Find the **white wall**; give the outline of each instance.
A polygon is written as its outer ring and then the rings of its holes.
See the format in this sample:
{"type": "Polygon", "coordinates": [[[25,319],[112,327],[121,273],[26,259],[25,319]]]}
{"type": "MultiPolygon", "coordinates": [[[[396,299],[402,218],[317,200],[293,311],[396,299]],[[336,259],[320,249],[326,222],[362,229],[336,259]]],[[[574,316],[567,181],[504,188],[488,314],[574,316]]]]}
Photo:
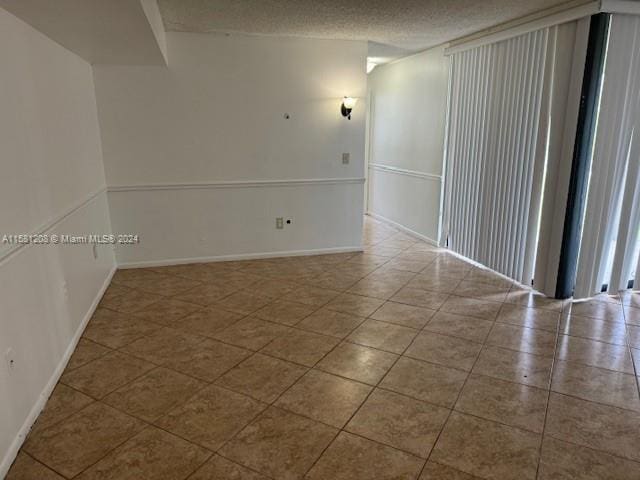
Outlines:
{"type": "Polygon", "coordinates": [[[368,212],[391,221],[429,240],[437,241],[439,216],[448,78],[448,61],[443,54],[443,48],[439,47],[377,68],[369,75],[370,117],[368,151],[369,158],[368,187],[368,212]]]}
{"type": "Polygon", "coordinates": [[[360,246],[363,186],[360,180],[363,176],[366,79],[366,42],[180,33],[167,33],[169,68],[96,66],[94,72],[107,180],[110,190],[109,197],[114,232],[140,234],[141,244],[116,251],[120,264],[157,263],[239,255],[257,255],[304,250],[348,249],[360,246]],[[344,94],[362,98],[350,121],[341,116],[339,109],[344,94]],[[275,217],[292,218],[293,223],[282,230],[275,230],[275,217]],[[350,164],[342,165],[342,152],[351,153],[350,164]]]}
{"type": "MultiPolygon", "coordinates": [[[[41,232],[74,234],[110,232],[110,228],[91,66],[0,8],[0,162],[0,240],[4,234],[28,234],[41,232]]],[[[0,248],[0,427],[0,478],[4,476],[26,433],[53,386],[80,331],[114,265],[113,249],[100,246],[97,260],[93,256],[91,246],[58,246],[32,245],[20,247],[2,244],[0,248]],[[15,366],[9,370],[4,355],[10,348],[14,352],[15,366]]]]}

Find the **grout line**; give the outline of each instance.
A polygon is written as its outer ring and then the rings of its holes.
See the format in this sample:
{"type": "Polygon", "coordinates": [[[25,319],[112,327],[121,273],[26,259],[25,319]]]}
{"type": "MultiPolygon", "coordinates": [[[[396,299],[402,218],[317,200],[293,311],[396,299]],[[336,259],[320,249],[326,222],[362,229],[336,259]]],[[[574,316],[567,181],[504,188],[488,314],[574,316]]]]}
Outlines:
{"type": "Polygon", "coordinates": [[[551,366],[548,386],[548,390],[546,403],[543,423],[543,427],[540,438],[540,443],[538,449],[538,455],[536,469],[536,478],[538,478],[542,456],[542,451],[545,435],[552,389],[556,363],[556,358],[560,336],[560,325],[565,313],[565,307],[564,305],[560,316],[558,320],[558,328],[556,332],[554,344],[554,349],[551,366]]]}

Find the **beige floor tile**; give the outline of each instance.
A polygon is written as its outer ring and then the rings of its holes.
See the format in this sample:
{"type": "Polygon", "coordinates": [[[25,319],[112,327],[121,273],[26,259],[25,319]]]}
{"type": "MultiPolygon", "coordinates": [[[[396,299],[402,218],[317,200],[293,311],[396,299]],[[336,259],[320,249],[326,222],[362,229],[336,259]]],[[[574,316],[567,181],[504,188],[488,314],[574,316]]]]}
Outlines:
{"type": "Polygon", "coordinates": [[[460,338],[481,343],[485,341],[493,325],[493,322],[469,316],[459,315],[440,311],[436,313],[425,327],[424,330],[460,338]]]}
{"type": "Polygon", "coordinates": [[[483,268],[475,267],[470,270],[468,274],[464,280],[472,282],[483,283],[489,285],[505,287],[511,287],[513,283],[509,280],[504,277],[499,275],[495,273],[490,270],[483,268]]]}
{"type": "Polygon", "coordinates": [[[340,294],[340,292],[333,290],[320,288],[309,286],[303,286],[285,295],[282,299],[289,301],[296,302],[311,306],[320,307],[326,304],[340,294]]]}
{"type": "Polygon", "coordinates": [[[558,439],[603,451],[635,461],[640,461],[640,452],[637,447],[640,441],[640,413],[599,404],[551,392],[546,423],[545,434],[558,439]]]}
{"type": "Polygon", "coordinates": [[[614,304],[612,303],[588,300],[588,301],[575,302],[570,305],[570,313],[573,315],[597,318],[602,320],[624,322],[624,317],[621,305],[614,304]]]}
{"type": "Polygon", "coordinates": [[[102,398],[114,390],[139,377],[154,368],[153,364],[120,352],[112,352],[83,366],[62,375],[60,382],[95,398],[102,398]]]}
{"type": "Polygon", "coordinates": [[[211,459],[204,464],[197,472],[190,476],[188,480],[269,480],[268,477],[262,475],[227,459],[218,455],[214,455],[211,459]]]}
{"type": "Polygon", "coordinates": [[[635,290],[628,290],[621,292],[621,296],[622,302],[624,306],[632,306],[640,309],[640,289],[636,288],[635,290]]]}
{"type": "Polygon", "coordinates": [[[392,279],[376,278],[372,278],[366,277],[361,280],[351,287],[347,292],[350,293],[382,299],[389,299],[399,290],[403,287],[406,282],[392,279]]]}
{"type": "Polygon", "coordinates": [[[407,358],[402,356],[389,372],[380,384],[381,387],[418,399],[449,408],[452,408],[455,402],[467,376],[466,372],[407,358]]]}
{"type": "Polygon", "coordinates": [[[209,283],[201,285],[173,297],[178,300],[203,306],[208,306],[230,295],[238,290],[238,287],[220,282],[209,283]]]}
{"type": "Polygon", "coordinates": [[[237,289],[246,289],[263,278],[261,277],[243,272],[239,270],[221,270],[219,273],[218,282],[224,284],[228,285],[237,289]]]}
{"type": "Polygon", "coordinates": [[[376,270],[366,277],[369,279],[390,282],[394,282],[397,284],[405,285],[412,279],[416,276],[414,273],[396,269],[390,267],[386,264],[376,270]]]}
{"type": "Polygon", "coordinates": [[[261,319],[292,326],[298,323],[317,309],[307,305],[293,302],[279,301],[270,304],[255,312],[254,316],[261,319]]]}
{"type": "Polygon", "coordinates": [[[403,304],[388,301],[384,304],[370,316],[373,319],[413,328],[420,329],[424,327],[435,312],[434,310],[403,304]]]}
{"type": "Polygon", "coordinates": [[[232,325],[242,319],[243,315],[226,310],[214,305],[199,310],[186,316],[173,324],[172,327],[187,333],[211,337],[225,328],[232,325]]]}
{"type": "Polygon", "coordinates": [[[433,461],[451,466],[464,472],[488,479],[503,480],[516,480],[535,479],[538,460],[538,454],[541,439],[540,435],[459,413],[453,412],[437,442],[430,457],[433,461]]]}
{"type": "Polygon", "coordinates": [[[190,349],[174,356],[164,364],[166,367],[207,382],[212,382],[220,376],[253,354],[254,352],[213,340],[209,339],[194,346],[190,349]]]}
{"type": "Polygon", "coordinates": [[[317,333],[333,336],[339,338],[344,338],[362,323],[364,322],[365,318],[322,308],[304,319],[296,325],[299,328],[317,333]]]}
{"type": "Polygon", "coordinates": [[[129,288],[123,285],[121,285],[112,282],[108,287],[104,293],[102,299],[110,299],[123,294],[127,292],[129,288]]]}
{"type": "MultiPolygon", "coordinates": [[[[388,262],[390,257],[386,257],[367,253],[358,254],[353,257],[347,261],[347,263],[360,265],[364,265],[374,267],[378,267],[388,262]]],[[[378,244],[378,246],[384,246],[379,244],[378,244]]],[[[392,247],[385,247],[388,248],[394,248],[392,247]]]]}
{"type": "Polygon", "coordinates": [[[358,316],[367,317],[378,309],[384,302],[383,300],[375,298],[358,295],[348,294],[343,294],[330,301],[326,306],[327,309],[358,316]]]}
{"type": "Polygon", "coordinates": [[[495,323],[486,341],[486,344],[519,351],[532,354],[548,356],[553,356],[555,348],[556,338],[556,333],[548,331],[506,324],[495,323]]]}
{"type": "Polygon", "coordinates": [[[211,453],[204,449],[168,433],[153,427],[149,427],[132,438],[102,459],[77,478],[81,480],[162,480],[183,479],[192,473],[210,457],[211,453]]]}
{"type": "Polygon", "coordinates": [[[84,365],[103,356],[111,351],[111,349],[84,338],[81,337],[67,365],[65,370],[69,371],[84,365]]]}
{"type": "Polygon", "coordinates": [[[280,337],[276,338],[262,349],[259,351],[266,354],[306,366],[312,367],[337,345],[341,341],[337,338],[306,331],[294,329],[280,337]]]}
{"type": "Polygon", "coordinates": [[[98,309],[94,314],[83,334],[83,337],[102,345],[111,348],[120,348],[158,330],[161,326],[141,320],[134,319],[130,316],[121,314],[103,309],[98,309]]]}
{"type": "Polygon", "coordinates": [[[348,341],[362,345],[387,351],[392,353],[401,354],[409,345],[418,333],[415,329],[380,321],[372,320],[367,320],[347,337],[348,341]]]}
{"type": "Polygon", "coordinates": [[[632,361],[628,348],[626,346],[614,345],[587,339],[563,335],[559,336],[558,343],[557,358],[563,360],[581,363],[587,365],[633,374],[634,372],[632,361]]]}
{"type": "Polygon", "coordinates": [[[201,446],[213,451],[217,450],[250,422],[268,406],[251,398],[216,386],[209,386],[182,405],[174,409],[156,421],[155,424],[161,428],[201,446]]]}
{"type": "Polygon", "coordinates": [[[155,267],[152,269],[159,273],[176,276],[188,279],[197,280],[203,282],[213,282],[217,280],[219,273],[214,269],[203,263],[195,263],[191,264],[184,264],[155,267]]]}
{"type": "Polygon", "coordinates": [[[102,401],[107,404],[119,410],[148,422],[153,421],[171,409],[183,403],[206,385],[205,383],[171,370],[161,367],[151,371],[138,379],[118,389],[105,397],[102,401]]]}
{"type": "Polygon", "coordinates": [[[239,291],[215,303],[224,309],[244,315],[250,314],[262,308],[273,301],[269,298],[251,294],[244,291],[239,291]]]}
{"type": "Polygon", "coordinates": [[[510,290],[510,286],[493,285],[472,281],[463,280],[458,285],[453,293],[458,296],[475,298],[481,300],[495,302],[504,302],[510,290]]]}
{"type": "Polygon", "coordinates": [[[628,324],[636,325],[640,326],[640,307],[624,306],[624,314],[625,322],[628,324]]]}
{"type": "Polygon", "coordinates": [[[205,338],[165,327],[122,348],[123,351],[142,359],[160,365],[194,348],[199,343],[205,340],[205,338]]]}
{"type": "Polygon", "coordinates": [[[444,465],[429,461],[425,466],[419,480],[479,480],[479,478],[444,465]]]}
{"type": "Polygon", "coordinates": [[[115,273],[112,279],[112,283],[125,286],[132,285],[128,288],[134,288],[137,284],[157,278],[160,274],[152,268],[137,268],[135,269],[118,269],[115,273]]]}
{"type": "Polygon", "coordinates": [[[638,349],[632,348],[631,351],[635,369],[637,375],[640,374],[640,349],[638,349]]]}
{"type": "Polygon", "coordinates": [[[80,392],[61,383],[59,383],[55,388],[48,400],[44,409],[38,418],[31,430],[30,435],[35,435],[42,430],[63,420],[83,409],[94,401],[92,398],[80,392]]]}
{"type": "Polygon", "coordinates": [[[358,345],[348,343],[344,343],[338,346],[318,363],[316,368],[337,375],[372,385],[377,384],[388,371],[399,356],[394,354],[358,345]]]}
{"type": "Polygon", "coordinates": [[[558,360],[554,367],[552,385],[552,390],[556,392],[574,396],[587,400],[633,410],[640,411],[640,401],[636,379],[633,375],[588,366],[577,363],[558,360]]]}
{"type": "Polygon", "coordinates": [[[630,347],[635,348],[640,348],[640,326],[632,325],[627,325],[626,327],[627,329],[630,347]]]}
{"type": "Polygon", "coordinates": [[[482,348],[481,344],[459,338],[443,335],[436,333],[424,331],[417,336],[404,354],[406,356],[446,366],[463,370],[470,371],[478,356],[482,348]]]}
{"type": "Polygon", "coordinates": [[[303,476],[333,439],[337,433],[336,429],[295,414],[274,407],[270,407],[221,449],[221,455],[264,474],[276,479],[297,479],[303,476]]]}
{"type": "Polygon", "coordinates": [[[5,480],[64,480],[64,478],[29,456],[24,453],[20,452],[17,456],[7,475],[5,480]]]}
{"type": "Polygon", "coordinates": [[[558,329],[560,318],[560,312],[538,308],[532,308],[509,304],[503,304],[496,320],[497,322],[551,331],[555,333],[558,329]]]}
{"type": "Polygon", "coordinates": [[[268,279],[262,279],[244,288],[243,291],[251,294],[274,299],[282,297],[298,288],[296,284],[285,282],[284,281],[267,278],[268,279]]]}
{"type": "Polygon", "coordinates": [[[429,270],[428,274],[423,273],[416,276],[408,283],[408,287],[448,294],[453,293],[461,281],[459,277],[450,277],[443,275],[434,274],[429,270]]]}
{"type": "Polygon", "coordinates": [[[171,298],[163,298],[163,299],[144,309],[134,314],[135,317],[154,323],[170,327],[174,327],[179,324],[180,320],[190,314],[202,309],[202,306],[192,303],[182,301],[171,298]]]}
{"type": "Polygon", "coordinates": [[[436,310],[440,308],[444,303],[448,295],[444,293],[429,291],[408,287],[404,287],[396,293],[391,299],[391,301],[436,310]]]}
{"type": "Polygon", "coordinates": [[[541,294],[528,289],[524,290],[517,288],[512,288],[505,300],[506,303],[518,305],[525,307],[535,308],[539,308],[552,311],[561,312],[566,301],[549,298],[541,294]]]}
{"type": "Polygon", "coordinates": [[[129,288],[136,288],[141,284],[148,283],[163,277],[164,275],[158,272],[156,267],[152,267],[150,268],[120,269],[116,271],[113,277],[112,282],[116,284],[123,285],[129,288]]]}
{"type": "Polygon", "coordinates": [[[392,480],[408,480],[415,479],[423,466],[424,460],[409,454],[342,431],[305,477],[310,480],[340,480],[363,479],[392,480]]]}
{"type": "Polygon", "coordinates": [[[275,405],[286,410],[299,414],[341,429],[366,398],[372,387],[316,370],[311,370],[279,398],[275,405]]]}
{"type": "Polygon", "coordinates": [[[401,253],[402,251],[401,249],[389,247],[379,246],[372,246],[364,248],[364,252],[366,253],[384,257],[393,257],[401,253]]]}
{"type": "Polygon", "coordinates": [[[637,480],[640,476],[640,464],[601,452],[557,440],[546,436],[543,441],[538,478],[540,480],[573,480],[577,479],[588,480],[637,480]]]}
{"type": "Polygon", "coordinates": [[[525,353],[501,348],[488,346],[483,348],[472,371],[476,373],[500,379],[524,384],[546,389],[550,386],[553,358],[525,353]]]}
{"type": "Polygon", "coordinates": [[[202,284],[199,281],[174,275],[162,275],[160,276],[137,284],[136,288],[144,292],[166,297],[181,294],[202,284]]]}
{"type": "Polygon", "coordinates": [[[493,321],[497,316],[502,304],[494,302],[489,302],[472,298],[451,295],[447,299],[441,307],[441,311],[461,315],[466,315],[485,320],[493,321]]]}
{"type": "Polygon", "coordinates": [[[361,277],[344,273],[340,273],[325,271],[309,278],[306,283],[319,288],[325,288],[342,291],[347,290],[359,281],[361,277]]]}
{"type": "Polygon", "coordinates": [[[52,426],[42,431],[39,435],[30,437],[24,445],[24,449],[27,453],[54,470],[69,478],[73,477],[97,461],[114,448],[141,430],[144,426],[143,422],[100,403],[94,403],[65,421],[52,426]]]}
{"type": "Polygon", "coordinates": [[[223,342],[252,350],[259,350],[276,338],[287,334],[291,331],[288,327],[270,322],[265,321],[252,317],[247,317],[240,320],[229,327],[219,331],[215,334],[215,338],[223,342]]]}
{"type": "Polygon", "coordinates": [[[419,273],[431,263],[431,261],[425,261],[407,260],[400,257],[394,257],[384,266],[387,267],[414,273],[419,273]]]}
{"type": "Polygon", "coordinates": [[[548,391],[520,384],[472,374],[468,379],[455,406],[455,410],[472,415],[539,433],[543,431],[548,395],[548,391]]]}
{"type": "Polygon", "coordinates": [[[145,309],[162,299],[161,296],[145,292],[135,289],[130,289],[126,293],[110,298],[104,299],[99,306],[123,313],[134,313],[145,309]]]}
{"type": "Polygon", "coordinates": [[[345,428],[347,431],[413,454],[419,457],[427,458],[450,412],[448,409],[429,404],[392,392],[376,389],[368,398],[345,428]]]}
{"type": "Polygon", "coordinates": [[[588,317],[582,317],[574,315],[569,315],[562,318],[560,331],[562,334],[619,345],[627,345],[626,334],[626,325],[620,322],[610,322],[588,317]]]}
{"type": "Polygon", "coordinates": [[[455,278],[461,281],[466,276],[472,267],[468,264],[462,263],[458,264],[440,260],[440,258],[438,258],[419,273],[422,275],[441,277],[455,278]]]}
{"type": "Polygon", "coordinates": [[[261,401],[270,403],[277,399],[279,395],[296,382],[308,369],[295,364],[260,354],[255,354],[232,369],[217,380],[215,384],[244,394],[261,401]]]}

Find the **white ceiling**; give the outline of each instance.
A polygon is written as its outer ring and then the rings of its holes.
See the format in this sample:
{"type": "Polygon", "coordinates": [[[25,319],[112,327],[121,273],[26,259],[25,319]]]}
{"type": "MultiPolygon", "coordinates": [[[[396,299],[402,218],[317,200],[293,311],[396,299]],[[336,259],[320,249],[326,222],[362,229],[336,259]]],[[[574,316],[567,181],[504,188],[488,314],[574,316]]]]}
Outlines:
{"type": "Polygon", "coordinates": [[[166,31],[193,32],[220,32],[264,35],[297,36],[333,39],[365,40],[370,42],[370,56],[386,58],[397,58],[433,46],[542,10],[562,4],[568,0],[158,0],[166,31]]]}

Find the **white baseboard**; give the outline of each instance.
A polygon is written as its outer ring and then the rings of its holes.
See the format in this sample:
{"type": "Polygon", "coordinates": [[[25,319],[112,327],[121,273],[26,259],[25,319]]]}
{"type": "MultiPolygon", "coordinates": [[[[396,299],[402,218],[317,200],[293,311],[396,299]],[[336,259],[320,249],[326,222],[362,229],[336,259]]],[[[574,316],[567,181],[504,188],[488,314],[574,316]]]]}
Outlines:
{"type": "Polygon", "coordinates": [[[20,449],[32,427],[43,409],[66,367],[68,362],[76,347],[87,325],[98,305],[104,293],[109,285],[117,267],[114,265],[110,271],[97,294],[70,342],[61,360],[52,375],[49,381],[39,396],[13,442],[6,453],[0,464],[0,478],[4,478],[7,474],[20,449]]]}
{"type": "Polygon", "coordinates": [[[169,259],[153,260],[137,262],[126,262],[118,263],[118,268],[124,268],[157,267],[175,265],[197,263],[220,262],[229,261],[259,259],[296,256],[305,256],[343,253],[362,252],[364,247],[358,246],[352,247],[339,247],[319,249],[283,251],[230,255],[199,257],[177,258],[169,259]]]}
{"type": "Polygon", "coordinates": [[[378,214],[369,211],[366,214],[377,220],[384,222],[411,236],[421,240],[434,246],[439,246],[437,241],[419,233],[405,226],[387,218],[378,214]]]}

